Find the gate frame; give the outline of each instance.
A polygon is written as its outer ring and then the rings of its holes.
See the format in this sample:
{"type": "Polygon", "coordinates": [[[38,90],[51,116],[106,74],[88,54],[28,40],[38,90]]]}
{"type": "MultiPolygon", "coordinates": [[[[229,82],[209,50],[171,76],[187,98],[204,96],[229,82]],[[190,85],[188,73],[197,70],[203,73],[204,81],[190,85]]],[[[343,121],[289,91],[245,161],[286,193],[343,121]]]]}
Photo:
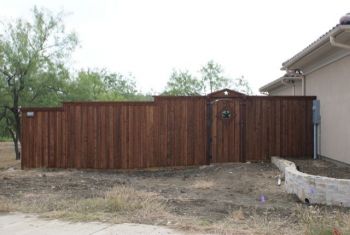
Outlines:
{"type": "Polygon", "coordinates": [[[245,153],[244,149],[245,145],[245,120],[244,122],[245,114],[245,103],[247,95],[230,89],[224,89],[211,93],[207,95],[207,152],[207,164],[210,165],[212,160],[212,146],[213,142],[212,137],[212,105],[217,102],[224,100],[229,100],[227,101],[235,100],[239,99],[239,104],[240,112],[239,117],[240,139],[240,147],[239,162],[243,162],[245,159],[245,153]]]}

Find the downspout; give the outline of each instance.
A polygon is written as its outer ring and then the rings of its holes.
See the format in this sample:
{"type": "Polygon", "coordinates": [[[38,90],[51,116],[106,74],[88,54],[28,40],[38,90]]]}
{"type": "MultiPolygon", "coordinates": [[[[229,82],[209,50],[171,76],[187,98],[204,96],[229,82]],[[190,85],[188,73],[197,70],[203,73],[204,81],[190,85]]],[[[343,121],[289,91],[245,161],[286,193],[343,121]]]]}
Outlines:
{"type": "Polygon", "coordinates": [[[283,79],[281,80],[283,81],[281,81],[283,85],[288,86],[292,86],[293,88],[292,93],[293,91],[292,95],[295,96],[295,80],[299,80],[296,78],[292,78],[292,79],[287,77],[283,79]]]}
{"type": "Polygon", "coordinates": [[[302,96],[305,96],[305,75],[303,75],[302,77],[301,75],[302,89],[302,96]]]}
{"type": "Polygon", "coordinates": [[[317,137],[318,137],[317,134],[317,126],[318,126],[315,122],[314,124],[314,129],[313,127],[314,132],[313,133],[314,137],[313,146],[314,144],[313,149],[313,159],[316,160],[317,160],[317,142],[318,144],[317,137]]]}
{"type": "Polygon", "coordinates": [[[292,84],[293,88],[293,96],[295,96],[295,84],[293,80],[292,84]]]}
{"type": "Polygon", "coordinates": [[[314,134],[314,138],[313,155],[313,159],[316,160],[318,155],[318,126],[320,122],[321,117],[320,116],[320,101],[318,100],[313,100],[313,104],[312,108],[313,114],[313,120],[314,134]]]}

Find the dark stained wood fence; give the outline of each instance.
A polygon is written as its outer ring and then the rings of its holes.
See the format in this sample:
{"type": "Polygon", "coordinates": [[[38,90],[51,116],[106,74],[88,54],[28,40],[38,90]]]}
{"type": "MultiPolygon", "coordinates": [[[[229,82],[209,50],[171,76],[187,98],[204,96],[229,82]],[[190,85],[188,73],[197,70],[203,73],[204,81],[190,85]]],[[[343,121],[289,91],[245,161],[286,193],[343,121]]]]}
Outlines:
{"type": "Polygon", "coordinates": [[[183,166],[200,165],[216,162],[252,161],[269,160],[269,156],[276,155],[286,157],[312,156],[312,100],[316,97],[279,97],[245,96],[231,92],[228,96],[217,92],[213,95],[193,97],[155,97],[154,102],[67,102],[60,108],[22,108],[22,168],[82,168],[105,169],[127,169],[172,166],[183,166]],[[229,109],[232,115],[229,119],[223,119],[221,115],[223,109],[229,109]],[[30,112],[35,115],[31,117],[30,112]]]}
{"type": "Polygon", "coordinates": [[[313,134],[312,111],[312,103],[313,97],[250,97],[245,101],[244,142],[245,159],[250,161],[269,160],[269,156],[296,157],[311,157],[313,153],[313,134]]]}

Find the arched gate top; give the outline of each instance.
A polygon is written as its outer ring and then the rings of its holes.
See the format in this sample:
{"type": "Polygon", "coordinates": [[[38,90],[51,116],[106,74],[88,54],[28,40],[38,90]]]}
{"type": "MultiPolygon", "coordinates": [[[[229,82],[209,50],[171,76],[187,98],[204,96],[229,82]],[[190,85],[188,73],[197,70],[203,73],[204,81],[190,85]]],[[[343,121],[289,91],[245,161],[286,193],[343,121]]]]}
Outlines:
{"type": "Polygon", "coordinates": [[[207,95],[210,98],[225,98],[242,97],[246,97],[246,95],[237,91],[229,89],[225,88],[227,89],[221,89],[223,90],[216,91],[207,95]]]}

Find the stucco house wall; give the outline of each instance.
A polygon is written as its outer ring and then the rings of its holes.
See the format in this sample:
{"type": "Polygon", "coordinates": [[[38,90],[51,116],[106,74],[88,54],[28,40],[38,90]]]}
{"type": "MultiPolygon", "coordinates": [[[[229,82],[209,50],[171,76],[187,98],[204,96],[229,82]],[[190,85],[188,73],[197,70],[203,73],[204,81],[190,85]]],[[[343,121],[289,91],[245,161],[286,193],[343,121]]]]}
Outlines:
{"type": "MultiPolygon", "coordinates": [[[[350,164],[350,55],[344,58],[328,65],[305,76],[305,95],[312,96],[316,96],[320,101],[321,123],[319,127],[319,138],[318,153],[319,155],[350,164]]],[[[293,87],[286,85],[270,91],[269,95],[275,96],[288,95],[293,95],[293,87]]],[[[297,82],[295,85],[295,95],[302,95],[302,89],[301,82],[297,82]]]]}
{"type": "Polygon", "coordinates": [[[269,95],[274,96],[301,96],[302,94],[302,84],[301,82],[297,82],[294,84],[294,88],[293,89],[293,85],[288,85],[282,86],[276,89],[272,90],[269,94],[269,95]]]}
{"type": "Polygon", "coordinates": [[[287,95],[297,95],[316,96],[320,103],[320,109],[321,121],[318,127],[318,149],[317,153],[322,156],[350,164],[350,64],[350,13],[345,18],[349,20],[342,21],[315,41],[283,63],[282,64],[282,70],[286,72],[283,76],[271,82],[260,88],[260,92],[266,92],[270,95],[274,96],[287,95]],[[295,90],[291,85],[294,81],[295,90]]]}
{"type": "Polygon", "coordinates": [[[350,56],[348,56],[310,74],[305,76],[305,95],[315,95],[320,101],[321,122],[320,126],[319,145],[319,154],[340,161],[345,162],[350,164],[350,56]]]}
{"type": "MultiPolygon", "coordinates": [[[[318,144],[318,153],[319,155],[350,164],[350,55],[339,60],[309,74],[305,75],[305,95],[310,96],[316,96],[320,101],[320,106],[321,122],[319,126],[318,144]]],[[[274,96],[289,95],[293,95],[293,87],[291,86],[284,85],[276,89],[271,90],[268,94],[274,96]]],[[[302,86],[300,81],[295,84],[295,95],[302,95],[302,86]]],[[[307,71],[309,67],[303,68],[307,71]]]]}

